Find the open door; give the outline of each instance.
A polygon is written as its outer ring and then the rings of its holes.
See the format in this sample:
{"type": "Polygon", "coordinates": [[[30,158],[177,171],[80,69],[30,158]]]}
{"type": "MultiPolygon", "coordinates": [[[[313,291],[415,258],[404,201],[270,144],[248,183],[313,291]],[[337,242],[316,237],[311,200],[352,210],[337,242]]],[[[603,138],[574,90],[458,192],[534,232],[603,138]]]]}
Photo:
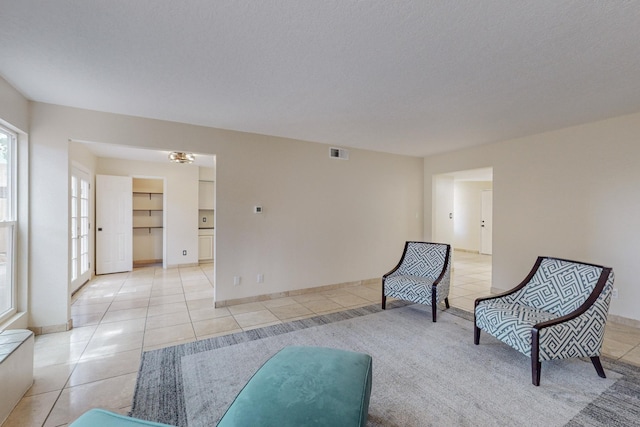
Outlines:
{"type": "Polygon", "coordinates": [[[131,271],[133,267],[132,236],[132,177],[97,175],[96,180],[96,274],[106,274],[120,272],[131,271]]]}

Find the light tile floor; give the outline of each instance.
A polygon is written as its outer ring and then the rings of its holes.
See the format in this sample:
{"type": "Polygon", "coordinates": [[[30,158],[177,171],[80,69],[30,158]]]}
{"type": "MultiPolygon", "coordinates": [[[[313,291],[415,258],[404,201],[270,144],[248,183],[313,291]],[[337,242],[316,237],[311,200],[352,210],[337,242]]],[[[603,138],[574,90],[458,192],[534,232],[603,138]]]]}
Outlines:
{"type": "MultiPolygon", "coordinates": [[[[380,302],[381,292],[379,283],[350,287],[221,308],[212,308],[213,286],[213,265],[207,264],[197,267],[165,269],[157,267],[136,268],[133,272],[96,277],[74,296],[71,310],[75,327],[72,331],[37,336],[35,343],[35,383],[2,426],[65,426],[91,407],[102,407],[124,414],[130,410],[136,378],[142,352],[153,349],[348,309],[380,302]]],[[[490,295],[491,277],[491,257],[456,251],[453,260],[453,281],[449,299],[452,306],[471,311],[475,297],[490,295]]],[[[640,365],[640,329],[608,322],[603,351],[609,356],[640,365]]]]}

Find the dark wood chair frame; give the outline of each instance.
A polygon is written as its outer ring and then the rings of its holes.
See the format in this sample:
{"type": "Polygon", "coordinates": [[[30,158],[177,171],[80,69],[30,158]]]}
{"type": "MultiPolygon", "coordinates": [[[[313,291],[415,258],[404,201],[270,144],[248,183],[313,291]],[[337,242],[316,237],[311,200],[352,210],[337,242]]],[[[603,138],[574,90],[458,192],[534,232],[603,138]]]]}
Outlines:
{"type": "MultiPolygon", "coordinates": [[[[432,284],[431,292],[432,304],[431,303],[432,311],[432,321],[436,323],[437,312],[436,293],[437,287],[445,275],[447,266],[450,261],[451,246],[447,244],[446,254],[443,267],[437,279],[432,284]]],[[[405,244],[403,253],[401,258],[397,265],[390,271],[382,276],[382,302],[381,307],[384,311],[386,307],[385,282],[387,277],[399,269],[404,260],[410,243],[439,244],[439,243],[416,241],[407,241],[405,244]]],[[[450,308],[448,297],[445,297],[444,301],[446,309],[450,308]]]]}
{"type": "MultiPolygon", "coordinates": [[[[582,305],[572,312],[564,316],[544,322],[538,323],[532,327],[531,354],[532,380],[533,385],[539,386],[540,382],[541,361],[539,359],[539,334],[542,329],[556,325],[573,319],[585,313],[595,302],[602,292],[606,284],[612,269],[604,266],[551,257],[543,257],[539,256],[527,277],[516,287],[503,293],[476,299],[474,305],[474,344],[479,346],[480,333],[481,329],[477,326],[475,316],[476,308],[481,301],[491,300],[512,294],[526,286],[535,274],[539,267],[543,259],[553,259],[597,267],[602,269],[601,274],[595,287],[588,298],[582,305]]],[[[599,377],[606,378],[599,356],[595,356],[590,358],[593,365],[599,377]]]]}

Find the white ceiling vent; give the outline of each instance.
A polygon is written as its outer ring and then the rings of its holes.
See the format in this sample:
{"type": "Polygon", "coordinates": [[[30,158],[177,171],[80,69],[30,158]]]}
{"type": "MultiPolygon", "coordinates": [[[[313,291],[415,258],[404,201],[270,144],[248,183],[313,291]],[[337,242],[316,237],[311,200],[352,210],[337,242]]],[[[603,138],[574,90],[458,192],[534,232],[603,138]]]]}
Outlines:
{"type": "Polygon", "coordinates": [[[332,147],[330,149],[330,157],[333,158],[348,160],[349,158],[349,151],[345,149],[332,147]]]}

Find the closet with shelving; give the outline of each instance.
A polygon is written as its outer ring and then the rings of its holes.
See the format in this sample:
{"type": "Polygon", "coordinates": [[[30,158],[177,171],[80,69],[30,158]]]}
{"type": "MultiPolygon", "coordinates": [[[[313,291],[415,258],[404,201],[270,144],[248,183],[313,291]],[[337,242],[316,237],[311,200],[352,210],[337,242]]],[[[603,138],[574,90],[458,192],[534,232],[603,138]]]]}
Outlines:
{"type": "Polygon", "coordinates": [[[140,178],[133,178],[132,182],[133,232],[133,266],[138,266],[162,263],[163,259],[163,236],[164,214],[164,187],[162,179],[140,178]]]}

